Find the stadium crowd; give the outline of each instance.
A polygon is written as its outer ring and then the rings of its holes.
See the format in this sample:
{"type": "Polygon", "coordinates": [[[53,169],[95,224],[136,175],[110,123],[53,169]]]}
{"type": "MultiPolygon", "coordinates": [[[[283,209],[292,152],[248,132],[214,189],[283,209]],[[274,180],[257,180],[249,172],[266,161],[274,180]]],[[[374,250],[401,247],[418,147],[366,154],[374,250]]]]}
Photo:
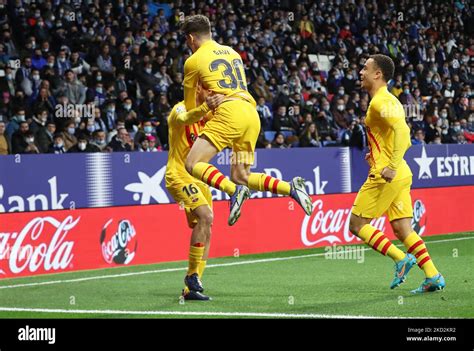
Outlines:
{"type": "Polygon", "coordinates": [[[191,54],[179,29],[184,16],[201,13],[211,18],[214,40],[232,46],[241,56],[246,69],[248,89],[256,99],[262,127],[257,147],[266,148],[349,146],[364,148],[366,144],[364,121],[369,102],[369,95],[360,89],[359,72],[369,54],[381,53],[391,56],[396,64],[395,78],[389,82],[389,88],[405,106],[414,144],[435,143],[472,143],[474,139],[474,44],[472,11],[467,0],[436,1],[404,0],[379,2],[366,0],[277,1],[263,0],[215,1],[174,1],[164,4],[132,0],[102,1],[47,0],[42,1],[0,0],[0,154],[132,151],[152,152],[168,149],[167,116],[173,105],[183,98],[183,64],[191,54]],[[329,57],[329,64],[322,64],[321,57],[329,57]]]}

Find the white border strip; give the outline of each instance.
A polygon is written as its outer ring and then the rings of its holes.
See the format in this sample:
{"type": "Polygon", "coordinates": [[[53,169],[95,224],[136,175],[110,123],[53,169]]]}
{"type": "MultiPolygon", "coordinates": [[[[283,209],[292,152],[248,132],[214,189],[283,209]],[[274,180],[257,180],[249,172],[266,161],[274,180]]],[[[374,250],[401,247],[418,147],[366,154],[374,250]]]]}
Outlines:
{"type": "Polygon", "coordinates": [[[242,317],[265,318],[289,318],[312,319],[408,319],[433,319],[438,317],[422,317],[378,316],[354,315],[340,315],[318,314],[302,314],[280,313],[267,313],[245,312],[194,312],[172,311],[161,311],[107,310],[81,310],[30,308],[0,307],[0,311],[9,312],[49,313],[66,314],[100,314],[123,315],[136,315],[159,316],[187,316],[230,317],[242,317]]]}
{"type": "MultiPolygon", "coordinates": [[[[0,286],[0,289],[9,289],[23,287],[27,287],[60,284],[80,282],[124,277],[160,273],[174,272],[187,270],[184,266],[179,268],[173,268],[154,270],[124,273],[78,278],[72,279],[48,281],[29,283],[9,285],[0,286]]],[[[301,255],[284,257],[260,259],[248,260],[227,263],[215,264],[206,265],[206,269],[213,268],[233,266],[262,263],[300,259],[323,256],[327,253],[317,253],[315,254],[301,255]]],[[[436,243],[440,243],[464,240],[469,240],[474,239],[474,236],[470,237],[466,237],[450,239],[445,239],[429,241],[427,243],[428,245],[436,243]]],[[[365,248],[364,251],[371,251],[371,248],[365,248]]],[[[396,246],[403,246],[402,243],[396,246]]],[[[78,272],[69,272],[73,274],[78,272]]]]}

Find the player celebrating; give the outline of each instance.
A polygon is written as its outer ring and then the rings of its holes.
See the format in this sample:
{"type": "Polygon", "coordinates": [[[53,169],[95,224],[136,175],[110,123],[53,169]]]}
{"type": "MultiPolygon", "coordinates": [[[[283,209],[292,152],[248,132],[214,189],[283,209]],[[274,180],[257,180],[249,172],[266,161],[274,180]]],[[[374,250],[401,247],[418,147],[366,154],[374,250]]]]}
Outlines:
{"type": "Polygon", "coordinates": [[[250,167],[254,161],[255,146],[260,130],[260,122],[254,98],[247,92],[245,72],[240,55],[230,47],[221,45],[211,39],[211,26],[208,18],[202,15],[194,15],[186,18],[182,27],[188,45],[194,53],[186,61],[184,67],[184,94],[186,110],[194,109],[197,82],[202,82],[203,86],[213,92],[225,95],[226,99],[213,113],[214,117],[207,123],[194,144],[186,160],[186,170],[196,178],[228,194],[231,198],[230,213],[228,221],[229,225],[233,225],[239,217],[242,205],[250,195],[249,188],[260,191],[270,191],[277,194],[289,195],[295,199],[309,216],[312,211],[312,202],[306,191],[303,178],[296,177],[289,183],[261,173],[250,173],[250,167]],[[232,148],[234,157],[231,167],[231,180],[227,179],[220,171],[209,162],[217,153],[227,147],[232,148]]]}
{"type": "Polygon", "coordinates": [[[185,300],[210,300],[209,296],[203,295],[204,290],[201,281],[209,251],[210,244],[211,228],[213,220],[212,203],[212,196],[208,186],[189,175],[185,169],[184,162],[194,141],[204,124],[203,118],[206,113],[202,111],[210,106],[215,107],[222,100],[223,95],[216,95],[208,98],[204,89],[197,88],[197,101],[198,105],[207,97],[207,104],[199,106],[191,111],[187,112],[184,106],[184,102],[177,103],[173,108],[168,119],[169,133],[169,152],[165,178],[166,182],[166,187],[177,203],[184,207],[186,213],[188,224],[192,230],[188,268],[182,295],[185,300]]]}
{"type": "Polygon", "coordinates": [[[368,178],[359,191],[354,203],[350,220],[350,230],[375,250],[392,258],[395,262],[395,276],[391,284],[392,289],[404,282],[409,271],[415,263],[424,271],[426,278],[419,288],[411,292],[415,293],[422,293],[444,289],[445,281],[434,265],[423,241],[417,233],[412,229],[411,220],[413,214],[410,190],[412,179],[412,174],[408,165],[403,157],[407,149],[411,146],[410,137],[410,132],[405,120],[405,113],[399,100],[387,91],[387,82],[393,78],[395,68],[392,59],[387,56],[378,54],[370,56],[360,73],[362,85],[369,93],[372,99],[367,112],[366,123],[370,151],[366,158],[370,165],[370,169],[368,178]],[[373,227],[370,223],[373,218],[379,217],[386,212],[388,216],[395,234],[407,248],[407,255],[402,251],[392,244],[385,234],[373,227]]]}

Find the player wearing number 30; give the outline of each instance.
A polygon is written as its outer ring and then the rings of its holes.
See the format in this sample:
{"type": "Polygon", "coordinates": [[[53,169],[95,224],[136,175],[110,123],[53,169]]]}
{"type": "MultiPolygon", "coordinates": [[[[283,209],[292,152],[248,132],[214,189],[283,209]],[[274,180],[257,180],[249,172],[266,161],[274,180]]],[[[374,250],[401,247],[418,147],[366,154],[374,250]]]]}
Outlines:
{"type": "Polygon", "coordinates": [[[230,213],[228,223],[232,226],[239,218],[242,205],[250,195],[250,189],[292,196],[303,208],[307,214],[311,214],[312,208],[311,200],[306,192],[303,179],[298,176],[290,183],[259,173],[250,173],[250,167],[254,161],[255,146],[260,130],[260,121],[255,101],[247,90],[245,73],[241,58],[238,53],[228,46],[221,45],[211,39],[211,26],[208,18],[200,15],[186,17],[181,30],[186,34],[186,42],[194,53],[186,61],[184,67],[184,94],[186,109],[190,110],[196,107],[195,96],[198,82],[202,83],[203,87],[215,93],[224,95],[225,99],[213,112],[213,118],[206,124],[192,148],[186,160],[186,170],[196,178],[228,194],[231,199],[230,213]],[[218,169],[209,163],[215,155],[226,147],[232,148],[234,157],[231,164],[231,180],[227,179],[218,169]]]}

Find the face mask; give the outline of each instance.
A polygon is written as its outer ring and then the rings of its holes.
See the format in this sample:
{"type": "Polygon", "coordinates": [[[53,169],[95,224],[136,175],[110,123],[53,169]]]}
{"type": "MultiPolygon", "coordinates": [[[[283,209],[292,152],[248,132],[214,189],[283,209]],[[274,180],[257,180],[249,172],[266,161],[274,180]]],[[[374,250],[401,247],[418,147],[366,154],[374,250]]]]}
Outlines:
{"type": "Polygon", "coordinates": [[[34,138],[26,138],[26,142],[29,144],[33,143],[34,142],[34,138]]]}
{"type": "Polygon", "coordinates": [[[273,52],[271,51],[267,53],[269,57],[273,57],[273,52]]]}
{"type": "Polygon", "coordinates": [[[74,121],[75,121],[76,124],[79,124],[81,122],[81,118],[80,117],[76,117],[74,121]]]}
{"type": "Polygon", "coordinates": [[[74,135],[75,131],[75,128],[71,127],[67,129],[67,130],[70,135],[74,135]]]}
{"type": "Polygon", "coordinates": [[[80,142],[79,144],[78,142],[78,147],[81,151],[85,150],[86,146],[86,143],[82,142],[80,142]]]}
{"type": "Polygon", "coordinates": [[[144,128],[144,132],[147,133],[152,133],[153,129],[153,127],[151,126],[145,126],[144,128]]]}
{"type": "Polygon", "coordinates": [[[461,131],[461,126],[454,126],[453,129],[456,133],[457,132],[461,131]]]}
{"type": "Polygon", "coordinates": [[[6,76],[7,80],[12,80],[13,79],[13,75],[11,74],[7,74],[6,76]]]}
{"type": "Polygon", "coordinates": [[[67,60],[64,58],[59,58],[59,61],[63,63],[67,60]]]}
{"type": "Polygon", "coordinates": [[[102,76],[97,76],[96,79],[97,81],[101,81],[102,80],[102,76]]]}
{"type": "Polygon", "coordinates": [[[54,146],[59,149],[63,147],[63,143],[62,142],[57,144],[54,146]]]}
{"type": "Polygon", "coordinates": [[[258,63],[259,62],[255,62],[254,64],[253,62],[253,67],[256,68],[259,66],[258,63]]]}
{"type": "Polygon", "coordinates": [[[443,112],[439,115],[443,118],[447,118],[448,115],[447,112],[443,112]]]}
{"type": "Polygon", "coordinates": [[[426,78],[427,83],[431,83],[431,78],[426,78]]]}
{"type": "Polygon", "coordinates": [[[324,105],[323,108],[324,111],[329,111],[329,107],[330,109],[329,105],[324,105]]]}
{"type": "Polygon", "coordinates": [[[409,89],[405,89],[404,92],[404,93],[408,95],[409,93],[410,95],[410,90],[409,89]]]}
{"type": "Polygon", "coordinates": [[[98,145],[102,145],[101,146],[105,144],[105,140],[97,140],[94,142],[98,145]]]}
{"type": "Polygon", "coordinates": [[[109,107],[108,111],[109,110],[111,112],[115,112],[115,107],[109,107]]]}
{"type": "Polygon", "coordinates": [[[131,110],[131,105],[127,104],[125,104],[124,107],[127,111],[131,110]]]}
{"type": "Polygon", "coordinates": [[[92,133],[93,132],[95,131],[95,126],[93,125],[89,126],[87,126],[87,130],[92,133]]]}
{"type": "Polygon", "coordinates": [[[349,75],[348,74],[347,79],[352,80],[353,79],[353,75],[349,75]]]}
{"type": "Polygon", "coordinates": [[[25,115],[17,115],[16,118],[17,116],[17,121],[22,122],[23,122],[27,119],[25,119],[25,115]]]}
{"type": "Polygon", "coordinates": [[[98,93],[102,94],[103,92],[103,88],[101,87],[97,87],[96,90],[98,93]]]}
{"type": "Polygon", "coordinates": [[[151,68],[146,68],[145,71],[146,73],[151,74],[152,70],[151,68]]]}
{"type": "Polygon", "coordinates": [[[343,111],[345,108],[345,106],[343,105],[338,105],[337,108],[339,111],[343,111]]]}

